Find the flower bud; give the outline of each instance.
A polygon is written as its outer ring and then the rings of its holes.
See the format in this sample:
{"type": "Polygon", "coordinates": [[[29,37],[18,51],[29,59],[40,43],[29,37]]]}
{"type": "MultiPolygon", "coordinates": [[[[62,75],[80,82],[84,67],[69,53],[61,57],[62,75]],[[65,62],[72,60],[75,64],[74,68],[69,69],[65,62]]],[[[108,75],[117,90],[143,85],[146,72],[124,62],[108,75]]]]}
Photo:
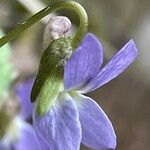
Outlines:
{"type": "Polygon", "coordinates": [[[66,36],[71,27],[71,22],[67,17],[63,16],[58,16],[51,18],[46,26],[44,33],[43,40],[43,48],[45,49],[49,46],[52,41],[66,36]]]}

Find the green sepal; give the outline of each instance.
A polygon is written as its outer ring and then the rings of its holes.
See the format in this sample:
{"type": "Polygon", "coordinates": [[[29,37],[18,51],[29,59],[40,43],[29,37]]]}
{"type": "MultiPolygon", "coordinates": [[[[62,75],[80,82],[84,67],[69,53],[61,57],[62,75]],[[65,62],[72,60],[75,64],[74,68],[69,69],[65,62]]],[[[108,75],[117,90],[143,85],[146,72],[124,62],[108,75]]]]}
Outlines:
{"type": "Polygon", "coordinates": [[[63,81],[61,77],[62,73],[61,70],[56,71],[55,69],[55,73],[54,71],[45,81],[42,87],[39,95],[38,96],[37,101],[36,110],[39,116],[41,116],[48,112],[52,105],[57,101],[59,94],[59,93],[63,91],[63,81]]]}
{"type": "MultiPolygon", "coordinates": [[[[44,52],[42,55],[39,67],[39,70],[35,81],[32,89],[31,96],[31,102],[34,102],[37,98],[45,81],[51,76],[54,74],[55,74],[55,76],[61,76],[62,79],[63,77],[63,70],[65,62],[71,55],[73,50],[71,45],[72,39],[73,38],[69,37],[67,38],[61,38],[53,41],[50,45],[44,52]],[[62,74],[60,75],[61,74],[56,75],[57,73],[58,71],[55,70],[62,70],[62,74]]],[[[51,88],[50,86],[49,88],[51,88]]]]}
{"type": "Polygon", "coordinates": [[[42,115],[48,111],[50,107],[56,100],[59,94],[63,89],[63,72],[65,63],[70,57],[72,53],[73,49],[71,43],[72,45],[72,38],[70,37],[66,38],[61,38],[53,41],[50,45],[44,52],[41,58],[38,74],[34,83],[31,94],[31,102],[33,102],[37,100],[37,113],[40,115],[42,115]]]}

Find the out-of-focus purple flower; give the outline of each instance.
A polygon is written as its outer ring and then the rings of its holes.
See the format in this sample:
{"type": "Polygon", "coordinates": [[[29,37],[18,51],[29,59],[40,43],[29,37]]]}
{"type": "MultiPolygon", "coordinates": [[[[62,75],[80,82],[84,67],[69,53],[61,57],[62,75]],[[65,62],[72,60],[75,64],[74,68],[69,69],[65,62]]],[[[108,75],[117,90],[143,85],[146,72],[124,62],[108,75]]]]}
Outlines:
{"type": "Polygon", "coordinates": [[[32,87],[34,82],[34,78],[31,78],[27,80],[26,81],[19,84],[16,89],[16,94],[18,97],[20,103],[21,109],[20,115],[23,119],[27,119],[31,117],[32,115],[33,106],[30,100],[30,95],[32,87]]]}
{"type": "Polygon", "coordinates": [[[34,122],[34,126],[36,130],[41,145],[46,145],[47,148],[42,150],[79,150],[81,142],[88,147],[93,149],[100,150],[116,149],[116,136],[112,125],[110,121],[99,105],[95,101],[88,97],[81,94],[86,93],[94,90],[100,87],[113,79],[121,73],[134,61],[137,56],[137,50],[134,41],[130,40],[119,52],[114,55],[106,65],[102,68],[100,68],[102,64],[103,60],[103,51],[101,43],[95,38],[95,36],[89,33],[85,38],[82,43],[73,54],[67,62],[65,66],[64,73],[64,92],[60,93],[57,101],[53,104],[48,113],[43,116],[39,116],[35,111],[33,118],[34,122]]]}
{"type": "Polygon", "coordinates": [[[3,142],[2,144],[0,140],[0,150],[4,150],[4,147],[3,142]]]}
{"type": "Polygon", "coordinates": [[[31,90],[34,80],[34,78],[33,78],[19,84],[16,89],[16,94],[18,97],[20,102],[21,108],[20,114],[12,121],[4,136],[0,141],[0,150],[40,150],[40,146],[36,135],[35,132],[35,130],[32,125],[26,122],[25,119],[27,119],[31,117],[32,115],[32,109],[33,109],[32,105],[30,101],[30,96],[31,90]]]}
{"type": "Polygon", "coordinates": [[[28,123],[27,123],[21,119],[17,117],[12,121],[12,122],[6,133],[2,139],[1,138],[0,145],[0,150],[40,150],[40,146],[36,135],[33,126],[28,123]]]}

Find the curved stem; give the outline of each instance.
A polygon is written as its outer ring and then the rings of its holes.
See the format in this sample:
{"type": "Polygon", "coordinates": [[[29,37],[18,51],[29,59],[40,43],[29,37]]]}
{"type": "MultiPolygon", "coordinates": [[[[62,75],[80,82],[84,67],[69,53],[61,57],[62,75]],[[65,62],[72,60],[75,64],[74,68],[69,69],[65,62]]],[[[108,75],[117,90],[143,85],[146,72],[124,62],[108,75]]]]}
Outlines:
{"type": "Polygon", "coordinates": [[[16,37],[18,35],[22,32],[24,31],[32,25],[46,16],[50,13],[58,10],[61,9],[65,8],[73,10],[79,15],[80,21],[80,25],[77,32],[76,33],[72,43],[73,48],[77,48],[76,47],[80,42],[84,36],[87,30],[88,24],[88,18],[85,10],[79,3],[72,1],[61,1],[63,2],[58,2],[51,5],[45,8],[31,17],[21,24],[17,26],[16,27],[16,28],[11,31],[0,39],[0,47],[1,47],[9,41],[16,37]]]}

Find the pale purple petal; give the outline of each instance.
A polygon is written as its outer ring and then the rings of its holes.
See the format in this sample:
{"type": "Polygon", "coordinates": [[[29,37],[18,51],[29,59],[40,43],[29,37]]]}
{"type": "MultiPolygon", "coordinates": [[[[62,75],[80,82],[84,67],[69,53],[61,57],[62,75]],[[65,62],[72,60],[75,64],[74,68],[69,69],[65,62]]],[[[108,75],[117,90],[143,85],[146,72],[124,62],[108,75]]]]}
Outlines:
{"type": "Polygon", "coordinates": [[[99,69],[103,61],[103,52],[101,43],[97,40],[95,36],[89,33],[88,33],[84,39],[82,43],[72,55],[71,57],[67,62],[65,66],[64,77],[64,85],[66,90],[80,87],[85,84],[88,80],[95,76],[99,69]]]}
{"type": "Polygon", "coordinates": [[[2,139],[0,139],[1,140],[0,143],[0,150],[15,150],[13,145],[11,144],[13,143],[3,143],[2,139]]]}
{"type": "Polygon", "coordinates": [[[42,139],[42,143],[40,143],[42,146],[43,142],[49,146],[49,149],[54,150],[79,150],[80,146],[81,138],[81,126],[79,120],[78,111],[76,105],[72,99],[69,95],[64,94],[60,96],[60,97],[57,104],[53,105],[48,113],[43,116],[38,116],[38,114],[36,114],[36,111],[34,112],[33,117],[34,126],[36,130],[38,137],[40,137],[39,142],[41,138],[42,139]]]}
{"type": "Polygon", "coordinates": [[[0,150],[6,150],[5,146],[1,143],[1,140],[0,142],[0,150]]]}
{"type": "Polygon", "coordinates": [[[113,56],[111,60],[105,65],[103,69],[101,69],[99,73],[88,83],[87,83],[86,87],[83,88],[81,92],[85,93],[91,91],[92,91],[98,88],[107,83],[116,77],[126,69],[135,59],[137,57],[138,51],[135,44],[133,40],[130,40],[117,54],[113,56]]]}
{"type": "Polygon", "coordinates": [[[23,121],[19,120],[18,125],[18,133],[19,135],[17,139],[16,138],[16,142],[14,142],[14,150],[40,150],[40,147],[39,142],[34,129],[33,126],[32,126],[29,124],[23,121]]]}
{"type": "Polygon", "coordinates": [[[19,99],[21,106],[21,114],[20,114],[23,119],[27,119],[31,117],[32,115],[33,106],[30,100],[30,95],[32,87],[34,82],[34,78],[30,79],[24,82],[25,83],[21,83],[17,86],[16,91],[16,93],[19,99]]]}
{"type": "Polygon", "coordinates": [[[79,116],[82,129],[82,143],[88,147],[97,150],[110,150],[115,149],[116,145],[116,136],[112,125],[110,121],[99,105],[94,101],[90,98],[82,95],[80,94],[73,96],[76,101],[78,108],[79,112],[79,116]]]}
{"type": "Polygon", "coordinates": [[[40,136],[39,132],[36,134],[40,144],[40,149],[43,150],[53,150],[49,147],[49,143],[48,143],[40,136]]]}

